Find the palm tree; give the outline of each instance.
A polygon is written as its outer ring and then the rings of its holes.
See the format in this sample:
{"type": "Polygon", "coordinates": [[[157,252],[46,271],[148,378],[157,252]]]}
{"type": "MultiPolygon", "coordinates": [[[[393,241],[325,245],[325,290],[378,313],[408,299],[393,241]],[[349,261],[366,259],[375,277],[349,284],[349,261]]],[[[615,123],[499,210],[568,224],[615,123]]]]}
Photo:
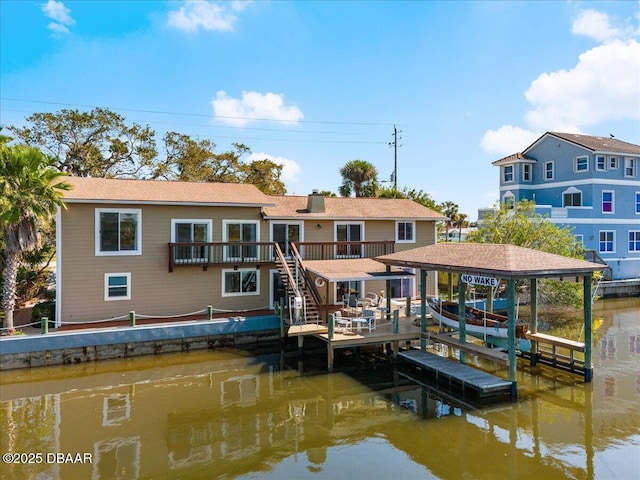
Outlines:
{"type": "Polygon", "coordinates": [[[39,247],[40,241],[39,226],[53,215],[58,205],[63,205],[63,191],[69,190],[71,186],[60,179],[65,175],[53,167],[53,161],[36,148],[20,145],[8,146],[8,140],[3,137],[0,148],[0,230],[5,238],[6,260],[2,293],[2,304],[6,319],[6,326],[10,334],[14,332],[13,316],[16,300],[16,283],[21,252],[32,251],[39,247]]]}
{"type": "Polygon", "coordinates": [[[352,191],[354,192],[356,197],[363,197],[365,196],[372,197],[376,195],[377,185],[377,177],[378,173],[376,168],[370,163],[364,160],[353,160],[348,162],[340,169],[340,173],[343,178],[343,183],[340,188],[340,194],[345,197],[350,196],[352,191]]]}
{"type": "Polygon", "coordinates": [[[457,213],[454,218],[454,225],[458,227],[458,242],[461,242],[461,232],[462,228],[467,226],[468,224],[467,218],[468,218],[467,214],[461,213],[457,213]]]}
{"type": "Polygon", "coordinates": [[[454,220],[458,214],[459,206],[455,203],[451,201],[446,201],[441,204],[442,212],[448,219],[445,223],[445,241],[449,241],[448,235],[450,226],[453,226],[454,220]]]}

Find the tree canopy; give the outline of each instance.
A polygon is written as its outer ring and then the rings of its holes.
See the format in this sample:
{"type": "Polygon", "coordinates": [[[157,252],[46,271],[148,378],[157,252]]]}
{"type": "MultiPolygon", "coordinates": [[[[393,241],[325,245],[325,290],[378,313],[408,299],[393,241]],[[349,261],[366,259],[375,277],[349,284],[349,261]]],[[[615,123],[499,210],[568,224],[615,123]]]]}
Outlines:
{"type": "Polygon", "coordinates": [[[57,113],[36,113],[26,118],[28,125],[22,128],[8,127],[22,143],[34,147],[55,158],[54,166],[61,171],[76,176],[109,177],[144,177],[150,170],[157,155],[154,130],[137,124],[128,126],[121,115],[103,108],[96,108],[89,112],[64,109],[57,113]]]}
{"type": "MultiPolygon", "coordinates": [[[[523,199],[512,207],[506,203],[497,205],[494,212],[487,213],[478,226],[477,231],[471,232],[467,237],[467,242],[484,243],[511,244],[574,258],[584,258],[584,248],[575,238],[570,227],[560,227],[544,217],[535,213],[535,203],[523,199]]],[[[539,300],[541,304],[553,304],[569,306],[580,308],[582,301],[582,284],[574,282],[561,282],[553,280],[545,280],[540,282],[539,291],[539,300]]]]}
{"type": "Polygon", "coordinates": [[[158,153],[155,136],[156,132],[148,126],[127,123],[124,117],[107,109],[97,108],[87,112],[64,109],[56,113],[35,113],[27,118],[27,127],[9,127],[20,143],[39,149],[55,159],[53,164],[58,170],[75,176],[137,178],[232,183],[252,183],[268,194],[286,194],[286,188],[281,179],[282,166],[268,159],[260,159],[250,162],[243,161],[242,157],[251,152],[250,148],[240,143],[234,143],[229,151],[218,153],[214,142],[207,139],[194,139],[188,135],[175,132],[167,132],[162,139],[162,153],[158,153]]]}

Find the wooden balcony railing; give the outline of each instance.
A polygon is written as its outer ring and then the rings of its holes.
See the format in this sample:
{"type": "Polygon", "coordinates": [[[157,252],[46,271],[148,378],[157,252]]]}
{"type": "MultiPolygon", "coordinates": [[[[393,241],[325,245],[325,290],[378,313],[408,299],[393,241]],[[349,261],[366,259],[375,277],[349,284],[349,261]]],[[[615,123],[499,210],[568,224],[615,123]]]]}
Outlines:
{"type": "MultiPolygon", "coordinates": [[[[200,266],[205,270],[211,266],[231,266],[254,265],[276,262],[275,242],[177,242],[168,244],[169,249],[169,272],[173,272],[175,267],[190,266],[200,266]]],[[[295,246],[303,260],[325,260],[351,258],[370,258],[394,252],[394,242],[390,241],[370,242],[296,242],[295,246]]]]}
{"type": "Polygon", "coordinates": [[[387,254],[394,253],[395,241],[368,241],[348,242],[344,242],[295,242],[294,244],[301,256],[305,260],[326,260],[352,258],[374,258],[378,256],[387,254]]]}
{"type": "Polygon", "coordinates": [[[222,266],[226,265],[235,266],[253,264],[273,263],[275,259],[274,242],[180,242],[178,243],[169,243],[169,273],[176,267],[183,266],[200,266],[205,270],[210,266],[222,266]]]}

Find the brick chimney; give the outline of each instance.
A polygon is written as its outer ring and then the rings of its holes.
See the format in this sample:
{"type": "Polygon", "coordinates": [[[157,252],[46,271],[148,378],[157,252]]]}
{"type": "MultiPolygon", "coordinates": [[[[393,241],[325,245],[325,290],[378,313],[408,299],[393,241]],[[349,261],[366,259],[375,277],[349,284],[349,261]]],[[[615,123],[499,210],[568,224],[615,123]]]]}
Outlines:
{"type": "Polygon", "coordinates": [[[324,195],[317,190],[313,190],[312,193],[308,197],[307,209],[309,213],[325,213],[324,195]]]}

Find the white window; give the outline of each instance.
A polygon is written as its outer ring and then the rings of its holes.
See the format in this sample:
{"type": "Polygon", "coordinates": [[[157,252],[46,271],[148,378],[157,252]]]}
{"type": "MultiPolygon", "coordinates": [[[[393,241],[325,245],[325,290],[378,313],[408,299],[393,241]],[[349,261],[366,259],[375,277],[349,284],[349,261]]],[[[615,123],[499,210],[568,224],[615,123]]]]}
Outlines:
{"type": "Polygon", "coordinates": [[[141,209],[95,209],[95,255],[141,255],[142,252],[141,237],[142,232],[141,209]]]}
{"type": "Polygon", "coordinates": [[[553,180],[554,178],[554,162],[550,161],[552,162],[545,162],[544,165],[544,179],[547,180],[553,180]]]}
{"type": "Polygon", "coordinates": [[[364,241],[364,222],[344,223],[335,222],[335,231],[334,235],[335,241],[340,243],[336,247],[336,257],[345,258],[353,257],[358,258],[364,256],[363,246],[362,242],[364,241]]]}
{"type": "Polygon", "coordinates": [[[525,182],[529,182],[532,180],[531,175],[532,168],[531,164],[522,164],[523,169],[522,172],[522,180],[525,182]]]}
{"type": "Polygon", "coordinates": [[[587,172],[589,169],[588,160],[588,156],[582,156],[578,157],[575,157],[574,162],[574,172],[587,172]]]}
{"type": "Polygon", "coordinates": [[[415,243],[415,222],[402,222],[398,221],[396,224],[396,243],[415,243]]]}
{"type": "Polygon", "coordinates": [[[131,300],[131,273],[106,273],[104,276],[104,301],[131,300]]]}
{"type": "Polygon", "coordinates": [[[615,191],[602,191],[602,213],[611,214],[615,213],[615,206],[614,202],[615,196],[615,191]]]}
{"type": "MultiPolygon", "coordinates": [[[[415,296],[415,285],[414,278],[405,278],[401,279],[395,279],[389,281],[390,294],[391,298],[405,298],[409,296],[415,296]]],[[[415,274],[415,269],[403,269],[412,275],[415,274]]]]}
{"type": "Polygon", "coordinates": [[[283,253],[288,257],[290,256],[289,247],[290,249],[290,242],[299,242],[303,240],[303,222],[292,222],[280,223],[271,223],[271,241],[278,243],[283,253]]]}
{"type": "Polygon", "coordinates": [[[225,247],[225,257],[227,260],[234,259],[245,261],[258,260],[259,256],[258,246],[250,244],[257,242],[259,237],[259,222],[248,220],[223,220],[223,242],[236,242],[245,244],[243,245],[230,245],[225,247]]]}
{"type": "Polygon", "coordinates": [[[634,158],[627,158],[629,157],[625,158],[624,176],[627,177],[635,177],[636,175],[636,159],[634,158]]]}
{"type": "Polygon", "coordinates": [[[615,231],[599,231],[599,253],[615,253],[615,231]]]}
{"type": "Polygon", "coordinates": [[[609,158],[609,169],[618,169],[618,157],[612,156],[610,157],[609,158]]]}
{"type": "Polygon", "coordinates": [[[505,204],[508,208],[513,209],[515,206],[515,195],[510,191],[509,191],[504,194],[503,199],[503,204],[505,204]]]}
{"type": "Polygon", "coordinates": [[[508,165],[503,167],[503,179],[504,183],[506,183],[513,182],[514,178],[513,171],[513,165],[508,165]]]}
{"type": "MultiPolygon", "coordinates": [[[[212,241],[212,220],[196,219],[171,219],[171,243],[194,243],[198,242],[205,243],[212,241]]],[[[174,247],[174,257],[176,262],[187,262],[193,260],[206,260],[208,257],[208,248],[204,245],[178,245],[174,247]]]]}
{"type": "Polygon", "coordinates": [[[226,270],[222,270],[222,297],[257,295],[259,294],[259,275],[260,271],[255,269],[230,269],[226,270]]]}
{"type": "Polygon", "coordinates": [[[636,214],[640,214],[640,192],[635,192],[635,212],[636,214]]]}
{"type": "Polygon", "coordinates": [[[584,238],[583,234],[577,234],[573,237],[575,237],[576,244],[577,243],[582,246],[584,246],[584,238]]]}
{"type": "Polygon", "coordinates": [[[600,155],[596,156],[596,170],[599,171],[606,171],[607,167],[607,158],[604,156],[600,155]]]}
{"type": "Polygon", "coordinates": [[[563,207],[577,207],[582,206],[582,192],[575,187],[571,187],[563,192],[563,207]]]}
{"type": "Polygon", "coordinates": [[[628,234],[628,241],[629,239],[628,246],[629,252],[640,252],[640,231],[629,231],[628,234]]]}

